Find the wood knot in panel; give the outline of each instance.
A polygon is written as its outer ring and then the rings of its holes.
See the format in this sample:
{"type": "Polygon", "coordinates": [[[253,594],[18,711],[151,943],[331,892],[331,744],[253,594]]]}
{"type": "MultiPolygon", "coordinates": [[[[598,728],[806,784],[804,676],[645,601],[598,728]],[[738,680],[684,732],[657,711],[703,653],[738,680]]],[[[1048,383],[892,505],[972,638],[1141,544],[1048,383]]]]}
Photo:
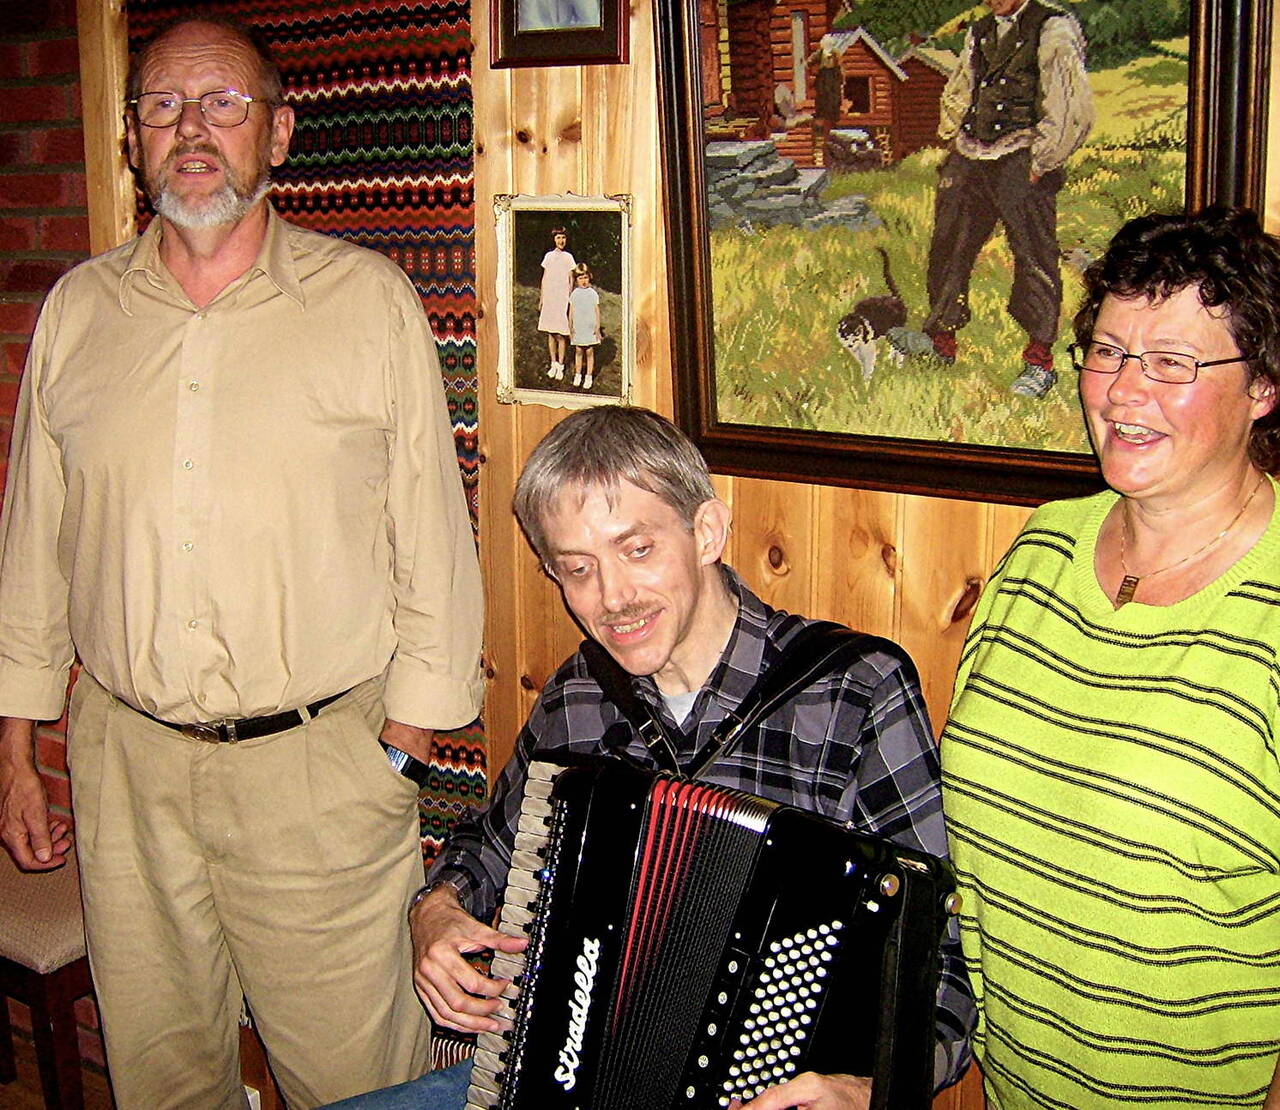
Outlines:
{"type": "Polygon", "coordinates": [[[954,608],[950,618],[950,623],[955,624],[962,623],[968,619],[977,603],[981,594],[982,582],[980,578],[971,577],[966,580],[964,588],[954,608]]]}
{"type": "Polygon", "coordinates": [[[887,571],[890,578],[895,577],[897,566],[897,553],[896,548],[893,544],[885,543],[881,547],[880,554],[881,560],[887,571]]]}
{"type": "Polygon", "coordinates": [[[519,681],[521,688],[527,691],[536,691],[539,687],[530,676],[526,674],[521,674],[519,681]]]}
{"type": "Polygon", "coordinates": [[[777,544],[770,544],[766,553],[766,559],[771,569],[778,574],[785,574],[789,572],[789,564],[782,548],[777,544]]]}
{"type": "Polygon", "coordinates": [[[516,141],[522,144],[526,144],[530,142],[532,137],[529,131],[524,129],[520,129],[515,132],[516,141]]]}
{"type": "Polygon", "coordinates": [[[559,141],[566,143],[580,143],[582,138],[582,125],[580,120],[575,120],[562,129],[559,135],[559,141]]]}

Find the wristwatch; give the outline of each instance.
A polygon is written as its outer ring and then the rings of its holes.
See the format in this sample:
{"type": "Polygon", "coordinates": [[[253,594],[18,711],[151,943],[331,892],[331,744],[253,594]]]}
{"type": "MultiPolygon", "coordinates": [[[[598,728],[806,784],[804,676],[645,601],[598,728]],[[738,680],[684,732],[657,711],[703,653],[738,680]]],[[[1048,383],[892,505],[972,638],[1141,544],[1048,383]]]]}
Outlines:
{"type": "Polygon", "coordinates": [[[463,900],[464,888],[460,885],[460,881],[454,881],[459,877],[453,876],[442,876],[422,886],[413,896],[408,905],[406,913],[411,914],[415,907],[436,889],[442,886],[447,886],[451,888],[460,905],[464,905],[463,900]]]}
{"type": "Polygon", "coordinates": [[[379,740],[392,766],[396,771],[416,784],[420,789],[425,786],[430,775],[430,767],[404,751],[379,740]]]}

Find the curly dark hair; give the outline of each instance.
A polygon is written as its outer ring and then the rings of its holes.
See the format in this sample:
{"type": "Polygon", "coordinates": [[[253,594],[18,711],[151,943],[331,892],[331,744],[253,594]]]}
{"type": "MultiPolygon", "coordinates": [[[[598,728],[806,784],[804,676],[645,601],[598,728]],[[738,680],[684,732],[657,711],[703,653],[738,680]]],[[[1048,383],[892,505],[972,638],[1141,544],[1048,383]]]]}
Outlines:
{"type": "MultiPolygon", "coordinates": [[[[1090,265],[1084,273],[1085,297],[1074,319],[1075,340],[1082,345],[1090,339],[1103,299],[1108,295],[1162,300],[1195,285],[1205,308],[1226,307],[1226,322],[1243,357],[1247,358],[1251,384],[1259,379],[1270,383],[1280,398],[1280,239],[1264,232],[1253,210],[1213,206],[1195,214],[1154,214],[1132,219],[1113,237],[1104,256],[1090,265]]],[[[1254,465],[1272,474],[1280,468],[1280,404],[1253,423],[1248,452],[1254,465]]]]}

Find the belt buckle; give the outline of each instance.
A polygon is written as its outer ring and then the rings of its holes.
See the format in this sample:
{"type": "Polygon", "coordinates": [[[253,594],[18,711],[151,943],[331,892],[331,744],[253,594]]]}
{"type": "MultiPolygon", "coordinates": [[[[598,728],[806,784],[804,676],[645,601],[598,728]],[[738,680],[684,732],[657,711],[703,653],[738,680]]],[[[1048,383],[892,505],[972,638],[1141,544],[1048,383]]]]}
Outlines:
{"type": "Polygon", "coordinates": [[[227,719],[215,722],[207,723],[186,724],[182,726],[181,733],[187,738],[209,743],[219,743],[225,740],[234,744],[237,740],[234,721],[227,719]]]}

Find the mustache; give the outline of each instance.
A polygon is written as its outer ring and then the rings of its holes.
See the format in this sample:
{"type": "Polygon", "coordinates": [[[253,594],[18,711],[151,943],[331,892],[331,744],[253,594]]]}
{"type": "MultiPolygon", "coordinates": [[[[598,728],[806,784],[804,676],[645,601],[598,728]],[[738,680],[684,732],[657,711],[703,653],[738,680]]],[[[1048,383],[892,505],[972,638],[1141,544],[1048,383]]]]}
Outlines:
{"type": "Polygon", "coordinates": [[[649,615],[651,611],[648,607],[631,607],[623,610],[605,613],[602,617],[602,622],[613,624],[627,624],[643,618],[649,615]]]}
{"type": "Polygon", "coordinates": [[[194,155],[200,156],[214,163],[220,168],[225,168],[221,155],[217,148],[210,143],[196,142],[182,145],[176,147],[167,155],[162,164],[162,168],[171,168],[179,159],[194,155]]]}

